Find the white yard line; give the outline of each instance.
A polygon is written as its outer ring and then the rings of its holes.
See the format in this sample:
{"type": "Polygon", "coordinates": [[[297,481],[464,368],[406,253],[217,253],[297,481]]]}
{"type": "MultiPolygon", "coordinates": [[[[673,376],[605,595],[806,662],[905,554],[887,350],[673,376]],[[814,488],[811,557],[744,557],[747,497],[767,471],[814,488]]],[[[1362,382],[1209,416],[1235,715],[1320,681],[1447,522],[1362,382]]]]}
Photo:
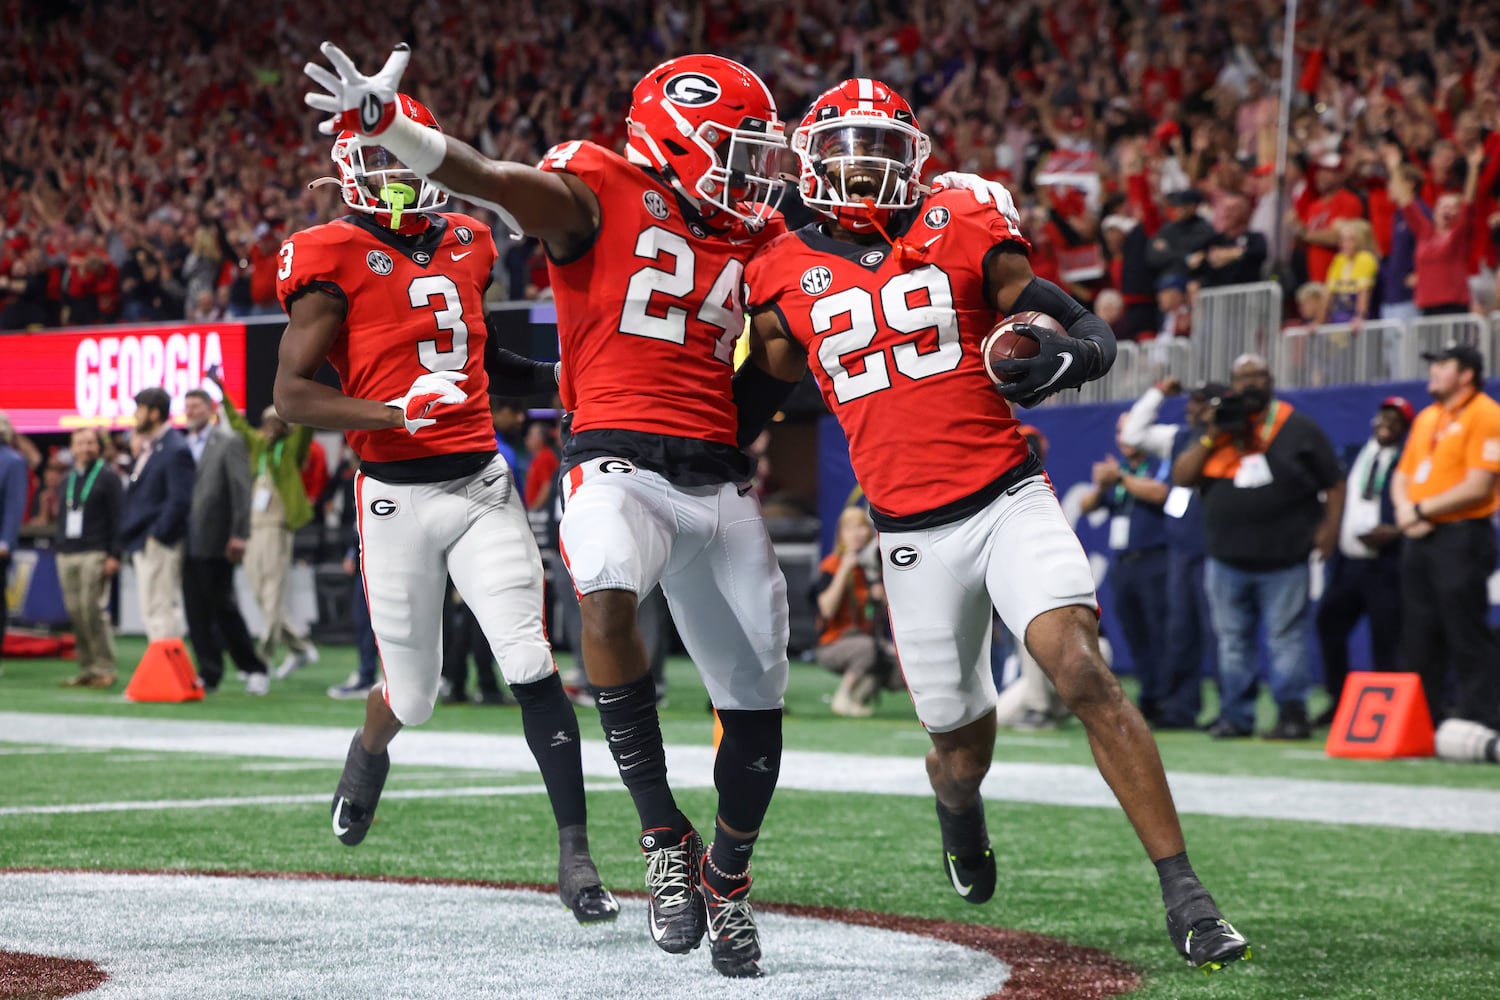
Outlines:
{"type": "MultiPolygon", "coordinates": [[[[1179,811],[1187,814],[1500,834],[1500,792],[1380,783],[1213,775],[1174,772],[1169,775],[1179,811]]],[[[348,729],[258,724],[32,714],[0,712],[0,738],[17,743],[342,762],[348,747],[348,729]]],[[[783,756],[780,787],[793,790],[929,797],[931,793],[920,752],[907,757],[788,751],[783,756]]],[[[407,730],[392,746],[392,758],[401,766],[442,767],[531,773],[535,767],[525,740],[518,736],[407,730]]],[[[1112,794],[1092,766],[1002,762],[995,764],[982,789],[986,799],[1056,805],[1116,808],[1112,794]]],[[[713,750],[709,746],[672,745],[667,753],[673,785],[680,788],[713,786],[713,750]]],[[[603,742],[582,743],[584,774],[608,787],[618,787],[617,771],[603,742]]]]}
{"type": "MultiPolygon", "coordinates": [[[[0,816],[69,814],[223,808],[251,806],[306,804],[310,803],[327,804],[331,802],[331,792],[186,799],[132,800],[109,802],[0,807],[0,816]]],[[[422,789],[397,789],[385,791],[381,800],[491,797],[540,794],[546,792],[542,786],[496,786],[422,789]]],[[[596,792],[614,790],[610,788],[586,786],[589,791],[596,792]]]]}

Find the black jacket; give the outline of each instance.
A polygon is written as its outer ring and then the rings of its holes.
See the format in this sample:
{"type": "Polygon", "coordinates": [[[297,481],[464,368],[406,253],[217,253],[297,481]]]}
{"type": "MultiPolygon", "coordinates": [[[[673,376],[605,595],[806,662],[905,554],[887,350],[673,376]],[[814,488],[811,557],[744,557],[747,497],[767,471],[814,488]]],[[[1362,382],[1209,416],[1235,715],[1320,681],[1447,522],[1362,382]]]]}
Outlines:
{"type": "Polygon", "coordinates": [[[186,533],[195,473],[192,455],[180,432],[170,427],[152,446],[149,459],[144,454],[137,459],[138,472],[133,478],[125,499],[120,531],[120,548],[126,555],[143,549],[149,536],[163,544],[173,545],[181,541],[186,533]]]}

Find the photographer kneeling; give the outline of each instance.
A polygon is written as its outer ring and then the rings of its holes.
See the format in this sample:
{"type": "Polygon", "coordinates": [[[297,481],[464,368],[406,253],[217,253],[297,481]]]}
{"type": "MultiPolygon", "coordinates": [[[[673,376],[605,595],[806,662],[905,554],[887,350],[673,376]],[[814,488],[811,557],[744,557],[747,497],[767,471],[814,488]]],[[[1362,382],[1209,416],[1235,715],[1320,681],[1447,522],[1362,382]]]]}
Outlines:
{"type": "Polygon", "coordinates": [[[1308,557],[1315,546],[1326,558],[1337,544],[1344,499],[1344,483],[1338,460],[1326,435],[1313,421],[1273,395],[1271,375],[1263,357],[1247,354],[1234,361],[1230,392],[1208,402],[1213,412],[1211,428],[1178,457],[1173,465],[1174,484],[1200,490],[1207,543],[1206,584],[1215,630],[1218,634],[1221,706],[1219,719],[1209,731],[1216,738],[1246,737],[1253,733],[1255,711],[1257,632],[1263,623],[1270,652],[1269,681],[1280,715],[1267,738],[1304,739],[1311,735],[1305,700],[1310,683],[1308,648],[1311,626],[1308,557]]]}

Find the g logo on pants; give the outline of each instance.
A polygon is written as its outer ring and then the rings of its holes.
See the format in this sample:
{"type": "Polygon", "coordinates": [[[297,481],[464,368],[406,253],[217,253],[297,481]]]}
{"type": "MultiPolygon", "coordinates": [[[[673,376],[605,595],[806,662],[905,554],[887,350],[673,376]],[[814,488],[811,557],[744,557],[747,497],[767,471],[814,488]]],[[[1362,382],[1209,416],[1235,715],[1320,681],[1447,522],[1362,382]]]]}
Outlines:
{"type": "Polygon", "coordinates": [[[370,513],[377,518],[385,519],[394,516],[399,510],[399,506],[395,501],[388,498],[376,498],[370,502],[369,507],[370,513]]]}
{"type": "Polygon", "coordinates": [[[606,459],[599,464],[598,469],[600,473],[616,473],[633,474],[636,470],[632,463],[619,459],[606,459]]]}
{"type": "Polygon", "coordinates": [[[891,550],[888,556],[888,560],[893,568],[903,570],[912,568],[921,560],[921,552],[911,545],[901,545],[891,550]]]}

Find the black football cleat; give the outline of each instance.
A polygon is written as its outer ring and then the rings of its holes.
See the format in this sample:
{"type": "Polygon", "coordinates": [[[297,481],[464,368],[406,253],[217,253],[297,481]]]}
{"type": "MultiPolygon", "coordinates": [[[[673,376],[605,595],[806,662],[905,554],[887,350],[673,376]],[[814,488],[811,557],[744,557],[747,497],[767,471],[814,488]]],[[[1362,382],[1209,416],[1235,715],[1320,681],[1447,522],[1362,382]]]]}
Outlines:
{"type": "Polygon", "coordinates": [[[1206,976],[1235,961],[1248,960],[1252,957],[1250,943],[1221,914],[1207,890],[1201,888],[1167,910],[1167,928],[1173,944],[1191,966],[1203,969],[1206,976]]]}
{"type": "Polygon", "coordinates": [[[975,806],[961,814],[950,813],[938,802],[937,809],[943,846],[943,863],[945,874],[960,897],[969,903],[977,905],[985,903],[993,897],[997,879],[996,864],[984,826],[982,802],[976,801],[975,806]],[[961,851],[959,844],[983,844],[979,853],[961,851]],[[977,830],[972,828],[977,822],[977,830]]]}
{"type": "Polygon", "coordinates": [[[375,812],[390,766],[388,750],[376,755],[364,751],[360,743],[361,730],[357,730],[351,742],[345,765],[332,802],[332,828],[339,841],[348,846],[355,846],[362,842],[375,818],[375,812]]]}
{"type": "Polygon", "coordinates": [[[619,904],[604,886],[589,853],[586,826],[576,825],[559,830],[560,845],[558,886],[560,898],[579,924],[585,925],[615,921],[619,914],[619,904]]]}
{"type": "Polygon", "coordinates": [[[763,974],[759,962],[762,955],[754,914],[748,898],[750,882],[747,876],[746,882],[727,896],[722,896],[705,881],[702,886],[707,918],[707,935],[710,946],[712,965],[721,975],[732,978],[760,978],[763,974]]]}
{"type": "Polygon", "coordinates": [[[648,925],[652,938],[661,949],[672,954],[684,954],[698,947],[705,933],[706,925],[705,904],[700,881],[700,871],[704,850],[702,839],[692,828],[678,841],[669,829],[660,828],[644,831],[639,841],[647,859],[648,925]]]}

